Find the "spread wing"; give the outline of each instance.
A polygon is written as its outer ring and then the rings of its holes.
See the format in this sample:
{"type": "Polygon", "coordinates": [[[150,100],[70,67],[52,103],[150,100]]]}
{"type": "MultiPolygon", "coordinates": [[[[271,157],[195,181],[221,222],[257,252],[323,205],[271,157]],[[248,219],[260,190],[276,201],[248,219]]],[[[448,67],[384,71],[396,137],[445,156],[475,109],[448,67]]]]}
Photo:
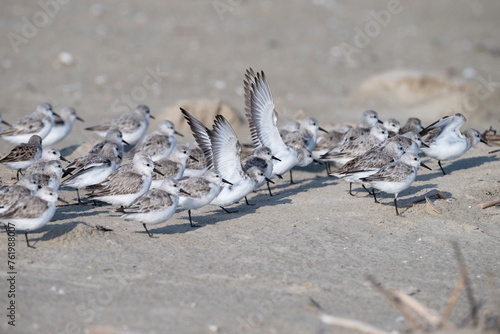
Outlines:
{"type": "Polygon", "coordinates": [[[229,122],[221,115],[217,115],[214,124],[211,136],[210,136],[212,147],[214,166],[217,171],[221,174],[221,176],[229,181],[244,178],[244,173],[241,166],[240,154],[241,150],[241,146],[229,122]]]}
{"type": "Polygon", "coordinates": [[[211,131],[192,115],[182,108],[180,108],[192,131],[194,137],[198,145],[204,153],[208,169],[212,169],[214,165],[214,161],[212,150],[212,146],[210,138],[211,131]]]}
{"type": "Polygon", "coordinates": [[[425,128],[419,133],[422,137],[424,136],[432,130],[435,134],[433,137],[437,136],[442,131],[450,125],[452,124],[452,122],[453,118],[449,116],[444,116],[444,117],[433,123],[425,128]],[[438,129],[440,130],[435,130],[438,129]]]}
{"type": "Polygon", "coordinates": [[[277,126],[277,121],[278,117],[273,100],[270,88],[263,71],[255,75],[247,93],[250,95],[250,107],[247,111],[247,118],[251,118],[253,121],[252,139],[255,145],[257,137],[259,140],[259,145],[256,147],[265,146],[269,147],[274,154],[288,149],[287,148],[280,135],[277,126]]]}
{"type": "Polygon", "coordinates": [[[142,196],[133,201],[130,206],[118,211],[120,211],[126,214],[129,213],[145,213],[157,211],[165,207],[174,205],[170,194],[160,189],[151,189],[142,196]]]}

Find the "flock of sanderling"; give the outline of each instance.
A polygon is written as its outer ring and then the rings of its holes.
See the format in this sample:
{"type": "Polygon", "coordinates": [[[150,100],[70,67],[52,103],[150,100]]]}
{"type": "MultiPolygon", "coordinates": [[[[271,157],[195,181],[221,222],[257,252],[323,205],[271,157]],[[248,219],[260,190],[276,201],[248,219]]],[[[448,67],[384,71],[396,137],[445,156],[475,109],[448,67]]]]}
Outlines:
{"type": "Polygon", "coordinates": [[[180,108],[197,142],[190,146],[178,145],[174,124],[167,120],[160,121],[157,131],[145,136],[151,116],[148,106],[140,105],[132,112],[124,114],[110,121],[88,128],[104,138],[86,154],[79,156],[69,163],[56,147],[47,147],[65,138],[71,131],[75,120],[83,121],[73,108],[64,108],[58,116],[47,102],[38,105],[35,111],[11,126],[0,133],[0,138],[18,144],[0,163],[17,171],[18,182],[13,185],[0,187],[0,221],[25,232],[26,242],[30,246],[27,233],[43,226],[51,220],[56,210],[57,192],[60,186],[76,189],[78,204],[83,204],[78,190],[87,190],[86,196],[93,204],[97,200],[117,206],[122,218],[140,222],[151,238],[147,225],[165,222],[180,208],[187,209],[191,226],[198,226],[192,222],[191,212],[208,204],[218,206],[229,213],[227,207],[243,199],[249,204],[246,196],[267,182],[270,196],[272,179],[289,172],[292,184],[292,167],[306,166],[316,160],[326,164],[328,174],[349,182],[351,191],[353,183],[362,185],[377,201],[375,189],[394,194],[394,205],[398,215],[397,196],[414,182],[419,166],[429,168],[420,162],[419,151],[437,160],[444,175],[441,161],[457,159],[480,141],[484,141],[477,130],[459,131],[467,119],[461,114],[445,117],[423,129],[418,118],[410,118],[402,128],[396,119],[380,121],[376,112],[369,109],[363,113],[357,127],[343,126],[328,132],[319,127],[317,119],[307,118],[299,122],[290,122],[278,130],[277,114],[268,82],[264,73],[248,69],[244,81],[245,109],[253,144],[251,148],[242,146],[228,121],[221,115],[216,116],[211,130],[185,110],[180,108]],[[125,154],[124,144],[134,147],[125,154]],[[319,129],[327,133],[321,137],[316,136],[319,129]],[[130,164],[121,164],[124,159],[132,160],[130,164]],[[64,169],[60,160],[67,161],[68,165],[64,169]]]}

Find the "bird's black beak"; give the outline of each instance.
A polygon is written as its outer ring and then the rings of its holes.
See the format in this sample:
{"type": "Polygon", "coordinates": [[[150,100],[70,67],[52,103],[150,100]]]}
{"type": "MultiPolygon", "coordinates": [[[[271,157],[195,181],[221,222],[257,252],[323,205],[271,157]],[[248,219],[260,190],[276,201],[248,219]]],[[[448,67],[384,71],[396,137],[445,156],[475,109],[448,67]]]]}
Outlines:
{"type": "Polygon", "coordinates": [[[184,135],[176,131],[174,131],[175,134],[179,136],[184,137],[184,135]]]}
{"type": "Polygon", "coordinates": [[[52,111],[54,116],[60,117],[60,115],[56,113],[53,111],[52,111]]]}
{"type": "Polygon", "coordinates": [[[180,191],[180,193],[186,194],[186,195],[190,196],[191,194],[181,188],[180,191]]]}
{"type": "Polygon", "coordinates": [[[58,197],[58,201],[59,201],[65,204],[70,204],[68,202],[58,197]]]}
{"type": "Polygon", "coordinates": [[[276,160],[281,162],[281,159],[278,158],[274,156],[271,157],[273,158],[271,159],[276,160]]]}
{"type": "Polygon", "coordinates": [[[378,123],[383,124],[383,123],[379,118],[378,123]]]}
{"type": "Polygon", "coordinates": [[[69,160],[62,156],[60,156],[60,160],[63,161],[64,161],[69,163],[70,161],[69,160]]]}
{"type": "Polygon", "coordinates": [[[0,122],[10,127],[12,127],[11,124],[10,124],[7,122],[3,120],[0,122]]]}
{"type": "Polygon", "coordinates": [[[166,176],[165,175],[155,168],[153,168],[153,171],[162,176],[166,176]]]}
{"type": "Polygon", "coordinates": [[[199,162],[199,160],[194,157],[190,155],[189,158],[195,161],[195,162],[199,162]]]}
{"type": "Polygon", "coordinates": [[[275,184],[275,182],[270,179],[266,177],[265,180],[270,183],[275,184]]]}
{"type": "Polygon", "coordinates": [[[130,146],[130,144],[124,140],[122,138],[122,143],[123,143],[130,146]]]}
{"type": "Polygon", "coordinates": [[[119,160],[122,160],[122,155],[119,154],[117,157],[119,160]]]}
{"type": "Polygon", "coordinates": [[[318,127],[318,130],[322,131],[326,133],[328,133],[328,131],[321,127],[318,127]]]}
{"type": "Polygon", "coordinates": [[[82,122],[85,122],[81,117],[77,116],[76,119],[82,122]]]}
{"type": "Polygon", "coordinates": [[[318,164],[321,165],[322,165],[322,162],[318,161],[320,160],[313,159],[313,162],[318,164]]]}
{"type": "Polygon", "coordinates": [[[433,170],[432,169],[423,163],[421,161],[420,166],[421,166],[429,170],[433,170]]]}
{"type": "Polygon", "coordinates": [[[486,139],[485,139],[481,137],[480,139],[480,143],[481,142],[489,146],[490,146],[486,139]]]}
{"type": "Polygon", "coordinates": [[[230,185],[234,185],[232,183],[224,179],[222,179],[222,182],[226,183],[230,185]]]}
{"type": "Polygon", "coordinates": [[[429,148],[429,145],[425,144],[427,143],[421,142],[421,146],[428,148],[429,148]]]}

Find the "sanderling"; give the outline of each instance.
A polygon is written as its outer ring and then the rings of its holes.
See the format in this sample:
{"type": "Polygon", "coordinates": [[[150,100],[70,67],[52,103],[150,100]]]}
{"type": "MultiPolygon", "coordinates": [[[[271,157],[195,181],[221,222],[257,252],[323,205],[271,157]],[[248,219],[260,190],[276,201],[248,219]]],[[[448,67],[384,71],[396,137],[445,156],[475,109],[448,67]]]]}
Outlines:
{"type": "MultiPolygon", "coordinates": [[[[412,153],[404,153],[400,159],[383,167],[376,173],[367,177],[359,179],[362,181],[369,184],[373,187],[382,191],[395,194],[394,203],[397,215],[399,215],[397,201],[398,194],[409,187],[415,180],[417,173],[418,165],[422,166],[430,170],[430,168],[421,162],[418,156],[412,153]]],[[[373,191],[373,196],[376,202],[378,202],[376,198],[375,191],[373,191]]]]}
{"type": "Polygon", "coordinates": [[[38,177],[39,185],[43,187],[43,186],[47,186],[57,191],[59,189],[61,181],[61,175],[64,170],[60,161],[56,160],[52,160],[45,163],[42,170],[40,170],[33,174],[38,177]]]}
{"type": "Polygon", "coordinates": [[[37,106],[35,112],[24,117],[20,120],[12,127],[0,133],[0,138],[16,144],[25,143],[34,135],[39,135],[43,140],[47,135],[53,126],[54,118],[55,114],[52,110],[52,106],[48,103],[42,103],[37,106]]]}
{"type": "Polygon", "coordinates": [[[190,151],[188,147],[183,145],[177,145],[169,157],[161,159],[155,162],[155,168],[161,172],[163,176],[159,174],[155,173],[152,176],[152,181],[151,188],[159,188],[163,180],[163,179],[170,178],[177,180],[182,177],[185,169],[187,160],[190,158],[190,151]]]}
{"type": "MultiPolygon", "coordinates": [[[[329,173],[330,176],[335,176],[342,179],[342,180],[350,183],[349,193],[352,197],[352,183],[361,183],[360,179],[374,174],[382,167],[399,159],[404,154],[404,149],[402,145],[396,141],[392,141],[383,146],[378,146],[369,150],[362,155],[349,161],[338,170],[329,173]]],[[[363,188],[366,188],[363,183],[363,188]]]]}
{"type": "Polygon", "coordinates": [[[325,154],[331,149],[338,145],[343,138],[346,132],[352,127],[349,125],[343,125],[339,127],[329,131],[325,134],[319,137],[318,137],[316,145],[312,152],[314,159],[319,160],[321,155],[325,154]]]}
{"type": "MultiPolygon", "coordinates": [[[[244,172],[246,172],[252,167],[256,166],[262,168],[266,177],[269,178],[271,177],[273,168],[273,160],[279,161],[279,159],[273,156],[271,150],[264,146],[262,146],[253,150],[252,153],[241,160],[242,167],[244,172]]],[[[272,193],[268,182],[267,184],[268,186],[269,195],[272,196],[272,193]]],[[[259,188],[264,182],[257,184],[254,188],[259,188]]]]}
{"type": "Polygon", "coordinates": [[[176,135],[183,136],[183,135],[176,131],[173,123],[168,120],[164,120],[159,123],[156,131],[146,136],[131,150],[124,156],[128,159],[132,159],[136,152],[142,151],[150,155],[152,160],[155,161],[168,157],[172,152],[177,143],[177,139],[176,135]]]}
{"type": "Polygon", "coordinates": [[[312,151],[316,145],[317,138],[317,131],[319,130],[327,133],[329,132],[320,127],[317,119],[310,117],[308,117],[299,122],[299,127],[297,130],[288,132],[283,138],[284,143],[295,148],[301,148],[305,147],[310,151],[312,151]]]}
{"type": "Polygon", "coordinates": [[[54,147],[48,147],[43,149],[42,153],[41,158],[34,162],[31,166],[26,169],[26,173],[29,174],[33,174],[43,172],[43,169],[48,162],[51,161],[56,160],[60,160],[70,163],[68,162],[71,162],[61,155],[60,150],[54,147]]]}
{"type": "Polygon", "coordinates": [[[55,144],[63,140],[72,130],[75,120],[80,120],[78,121],[84,122],[84,120],[77,115],[75,109],[71,107],[67,107],[62,109],[57,116],[54,116],[54,122],[52,127],[50,131],[47,136],[43,138],[43,144],[46,146],[55,144]]]}
{"type": "Polygon", "coordinates": [[[191,227],[197,227],[198,225],[192,223],[191,211],[202,207],[209,204],[220,192],[221,188],[223,182],[231,185],[231,183],[221,177],[215,170],[211,169],[206,171],[201,177],[194,177],[184,178],[179,181],[180,187],[188,194],[180,194],[179,208],[187,209],[191,227]]]}
{"type": "Polygon", "coordinates": [[[367,110],[362,113],[359,124],[357,126],[353,127],[346,132],[341,142],[349,141],[361,136],[368,135],[370,131],[377,123],[381,124],[383,123],[378,117],[378,113],[373,110],[367,110]]]}
{"type": "Polygon", "coordinates": [[[8,208],[12,205],[18,200],[28,196],[35,195],[39,188],[39,184],[37,175],[25,175],[17,182],[13,185],[5,185],[0,187],[0,214],[8,210],[8,208]]]}
{"type": "Polygon", "coordinates": [[[422,124],[420,119],[411,117],[413,118],[409,118],[405,124],[399,131],[400,134],[404,134],[408,132],[411,132],[418,133],[423,130],[422,124]]]}
{"type": "Polygon", "coordinates": [[[458,158],[479,142],[487,143],[480,135],[478,131],[473,129],[468,129],[462,133],[459,128],[466,122],[466,118],[461,114],[458,113],[452,116],[446,116],[421,131],[422,140],[428,147],[422,146],[420,150],[430,157],[438,160],[438,164],[443,174],[446,175],[440,161],[453,160],[458,158]]]}
{"type": "Polygon", "coordinates": [[[78,157],[66,167],[66,170],[62,177],[64,178],[69,175],[69,177],[63,180],[62,185],[76,189],[78,203],[81,204],[79,193],[79,189],[83,189],[89,186],[97,184],[105,180],[116,168],[116,161],[118,157],[118,148],[116,144],[110,143],[106,143],[102,149],[98,154],[94,154],[88,153],[78,157]]]}
{"type": "Polygon", "coordinates": [[[343,165],[349,161],[363,154],[370,149],[381,143],[388,138],[388,131],[382,124],[377,124],[372,127],[369,134],[354,138],[355,139],[345,141],[339,146],[331,150],[322,156],[321,157],[321,161],[331,161],[341,165],[343,165]]]}
{"type": "Polygon", "coordinates": [[[87,196],[93,199],[109,203],[115,205],[128,206],[137,198],[141,196],[149,190],[152,179],[152,172],[161,173],[154,168],[154,163],[149,157],[141,157],[134,162],[132,170],[117,174],[114,178],[109,180],[105,185],[95,185],[91,188],[95,190],[91,193],[87,194],[87,196]]]}
{"type": "Polygon", "coordinates": [[[420,148],[422,145],[421,136],[416,133],[412,132],[408,132],[402,135],[396,135],[389,138],[381,144],[382,147],[392,142],[396,142],[401,145],[406,153],[412,153],[418,156],[420,148]]]}
{"type": "Polygon", "coordinates": [[[118,166],[120,166],[123,160],[124,150],[124,144],[129,145],[129,143],[123,140],[123,136],[121,131],[117,129],[110,129],[106,134],[104,140],[96,144],[90,149],[89,154],[98,154],[102,149],[106,143],[112,143],[117,145],[118,149],[118,158],[116,164],[118,166]]]}
{"type": "Polygon", "coordinates": [[[188,159],[186,164],[186,168],[182,176],[191,177],[200,177],[208,170],[204,153],[198,146],[196,143],[189,145],[190,155],[195,159],[188,159]]]}
{"type": "Polygon", "coordinates": [[[391,118],[389,118],[383,122],[384,128],[385,126],[388,131],[389,138],[390,137],[392,137],[399,133],[400,127],[400,123],[397,119],[391,118]]]}
{"type": "MultiPolygon", "coordinates": [[[[0,123],[7,125],[8,127],[12,127],[9,123],[4,120],[3,119],[1,113],[0,116],[0,123]]],[[[0,133],[2,130],[0,126],[0,128],[0,133]]]]}
{"type": "Polygon", "coordinates": [[[298,155],[296,150],[290,146],[285,145],[276,126],[278,115],[276,111],[269,85],[263,71],[256,74],[251,68],[246,71],[244,83],[245,97],[245,106],[246,114],[249,124],[253,144],[255,148],[262,146],[269,147],[276,158],[281,159],[273,164],[273,175],[281,175],[295,166],[298,162],[298,155]]]}
{"type": "Polygon", "coordinates": [[[146,132],[148,128],[150,118],[155,119],[150,113],[149,107],[142,105],[138,105],[133,112],[124,114],[107,122],[91,127],[86,128],[85,130],[93,131],[102,137],[106,136],[106,132],[113,128],[119,129],[123,135],[123,139],[131,145],[135,145],[143,136],[146,132]]]}
{"type": "Polygon", "coordinates": [[[56,210],[56,206],[55,204],[58,199],[57,193],[55,190],[48,187],[43,187],[37,191],[36,195],[24,197],[15,202],[8,210],[0,215],[0,222],[7,224],[13,224],[16,230],[24,230],[27,246],[33,248],[35,247],[30,246],[27,233],[40,228],[51,220],[56,210]]]}
{"type": "Polygon", "coordinates": [[[163,179],[159,188],[148,190],[145,194],[134,200],[130,205],[116,210],[124,214],[120,217],[126,220],[133,220],[141,222],[149,237],[153,237],[147,228],[146,224],[154,225],[167,221],[175,212],[179,202],[179,192],[185,192],[179,186],[178,182],[172,178],[163,179]]]}
{"type": "Polygon", "coordinates": [[[41,137],[37,135],[32,135],[27,143],[20,144],[13,148],[9,154],[1,159],[0,158],[0,163],[11,169],[17,170],[17,179],[19,179],[19,175],[21,171],[26,169],[30,166],[36,161],[41,158],[42,154],[42,141],[41,137]]]}

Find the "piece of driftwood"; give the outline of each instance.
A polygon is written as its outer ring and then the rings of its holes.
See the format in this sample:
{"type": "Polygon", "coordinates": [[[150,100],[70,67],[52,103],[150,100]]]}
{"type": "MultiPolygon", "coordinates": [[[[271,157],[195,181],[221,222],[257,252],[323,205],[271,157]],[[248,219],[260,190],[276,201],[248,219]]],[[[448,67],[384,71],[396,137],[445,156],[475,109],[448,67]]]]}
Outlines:
{"type": "Polygon", "coordinates": [[[358,331],[362,333],[369,334],[389,334],[391,333],[376,328],[359,321],[341,318],[325,314],[320,315],[320,320],[324,323],[330,325],[338,326],[344,328],[358,331]]]}
{"type": "Polygon", "coordinates": [[[410,201],[410,204],[413,205],[416,203],[426,200],[426,198],[433,197],[431,196],[436,196],[441,199],[448,199],[448,197],[438,190],[436,189],[432,189],[434,190],[429,191],[426,193],[417,197],[410,201]]]}
{"type": "Polygon", "coordinates": [[[500,203],[500,197],[498,197],[494,199],[477,205],[482,209],[485,209],[490,207],[492,206],[499,205],[500,203]]]}

